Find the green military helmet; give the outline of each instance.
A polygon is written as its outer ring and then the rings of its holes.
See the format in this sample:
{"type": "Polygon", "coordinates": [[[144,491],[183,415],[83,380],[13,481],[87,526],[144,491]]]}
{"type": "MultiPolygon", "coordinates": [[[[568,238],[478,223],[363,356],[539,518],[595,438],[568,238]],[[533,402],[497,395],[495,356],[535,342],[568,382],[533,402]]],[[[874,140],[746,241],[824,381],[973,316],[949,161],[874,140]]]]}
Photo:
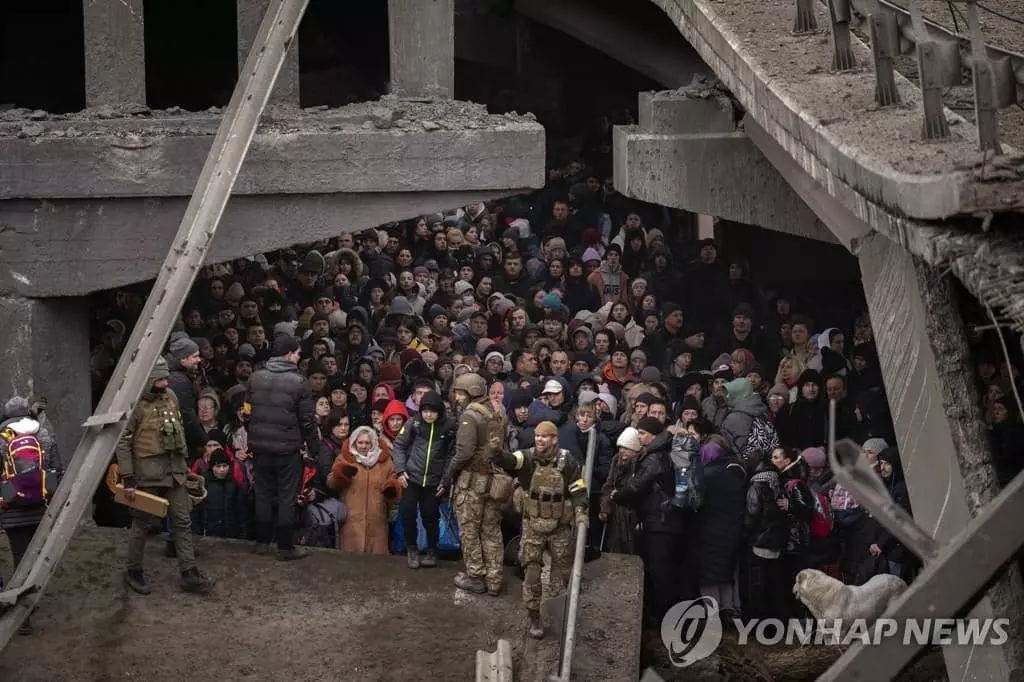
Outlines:
{"type": "Polygon", "coordinates": [[[487,391],[486,382],[483,377],[475,373],[467,373],[458,377],[454,380],[453,389],[463,391],[469,395],[472,399],[479,399],[486,395],[487,391]]]}

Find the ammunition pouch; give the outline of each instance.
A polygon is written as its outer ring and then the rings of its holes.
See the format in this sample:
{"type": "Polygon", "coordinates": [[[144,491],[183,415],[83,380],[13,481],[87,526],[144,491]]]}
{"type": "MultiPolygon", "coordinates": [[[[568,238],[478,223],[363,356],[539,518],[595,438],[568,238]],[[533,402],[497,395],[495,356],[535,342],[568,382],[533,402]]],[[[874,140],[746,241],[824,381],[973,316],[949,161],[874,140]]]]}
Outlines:
{"type": "Polygon", "coordinates": [[[510,499],[513,493],[515,485],[514,478],[503,472],[493,472],[490,478],[490,487],[488,495],[490,499],[503,505],[510,499]]]}

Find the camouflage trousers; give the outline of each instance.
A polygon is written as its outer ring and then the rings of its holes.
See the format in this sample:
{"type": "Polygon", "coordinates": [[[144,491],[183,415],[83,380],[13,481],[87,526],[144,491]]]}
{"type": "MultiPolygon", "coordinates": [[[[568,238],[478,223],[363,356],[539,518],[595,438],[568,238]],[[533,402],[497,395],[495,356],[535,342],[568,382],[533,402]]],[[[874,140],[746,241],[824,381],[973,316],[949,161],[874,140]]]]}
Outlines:
{"type": "Polygon", "coordinates": [[[488,498],[486,494],[477,493],[470,489],[456,489],[455,494],[455,508],[462,546],[462,552],[466,575],[483,579],[489,588],[500,588],[503,580],[503,545],[501,528],[502,508],[498,503],[488,498]]]}
{"type": "Polygon", "coordinates": [[[566,589],[569,580],[574,552],[574,534],[572,525],[562,524],[549,533],[542,533],[533,529],[529,519],[524,519],[520,543],[519,560],[525,574],[522,591],[522,598],[527,609],[536,610],[540,608],[543,591],[542,581],[543,555],[546,548],[551,556],[550,580],[552,591],[548,598],[556,596],[566,589]]]}
{"type": "MultiPolygon", "coordinates": [[[[185,571],[195,566],[194,542],[191,530],[191,520],[192,504],[185,487],[180,484],[172,487],[146,488],[139,488],[146,492],[163,497],[168,500],[168,516],[173,532],[173,540],[177,553],[179,569],[185,571]]],[[[129,533],[127,569],[142,569],[145,545],[149,534],[149,529],[154,517],[148,513],[132,508],[131,512],[132,522],[129,533]]]]}

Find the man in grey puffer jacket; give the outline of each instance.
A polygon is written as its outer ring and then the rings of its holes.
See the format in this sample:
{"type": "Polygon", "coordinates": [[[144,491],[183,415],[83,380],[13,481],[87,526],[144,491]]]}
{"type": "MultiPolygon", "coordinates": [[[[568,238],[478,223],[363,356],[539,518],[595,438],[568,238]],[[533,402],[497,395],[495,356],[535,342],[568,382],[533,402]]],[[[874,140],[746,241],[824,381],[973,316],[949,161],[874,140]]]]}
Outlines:
{"type": "MultiPolygon", "coordinates": [[[[31,432],[35,429],[34,434],[42,447],[48,472],[54,472],[51,478],[59,481],[59,476],[62,471],[62,464],[56,440],[50,431],[40,423],[42,418],[41,407],[35,411],[27,398],[15,396],[4,405],[0,432],[17,423],[20,431],[31,432]]],[[[20,563],[45,512],[45,504],[37,507],[21,508],[12,508],[0,512],[0,526],[7,535],[12,554],[15,570],[20,563]]],[[[20,634],[30,634],[32,630],[30,622],[27,618],[19,631],[20,634]]],[[[0,439],[0,446],[6,448],[6,442],[0,439]]],[[[6,450],[2,454],[6,457],[6,450]]]]}
{"type": "Polygon", "coordinates": [[[295,337],[281,336],[274,340],[273,355],[264,368],[254,373],[249,382],[246,398],[252,409],[247,432],[249,448],[252,453],[255,474],[257,551],[265,554],[276,534],[279,559],[285,561],[303,558],[307,553],[294,546],[295,503],[301,487],[303,468],[302,448],[304,443],[311,461],[319,461],[320,443],[315,417],[313,395],[307,381],[298,371],[299,343],[295,337]],[[271,516],[274,504],[278,507],[276,520],[271,516]]]}

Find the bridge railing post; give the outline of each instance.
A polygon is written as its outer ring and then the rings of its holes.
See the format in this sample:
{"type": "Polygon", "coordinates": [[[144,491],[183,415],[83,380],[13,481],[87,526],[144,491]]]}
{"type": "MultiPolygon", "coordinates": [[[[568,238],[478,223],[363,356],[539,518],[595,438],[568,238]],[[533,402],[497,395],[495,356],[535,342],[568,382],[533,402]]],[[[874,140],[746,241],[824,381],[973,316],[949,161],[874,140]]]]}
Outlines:
{"type": "Polygon", "coordinates": [[[852,70],[857,67],[856,59],[852,48],[850,24],[852,16],[850,0],[829,0],[828,4],[829,8],[832,27],[831,36],[833,55],[831,67],[833,71],[839,72],[852,70]]]}
{"type": "Polygon", "coordinates": [[[793,34],[802,34],[814,32],[818,29],[815,4],[818,0],[796,0],[796,15],[794,21],[793,34]]]}
{"type": "Polygon", "coordinates": [[[866,22],[869,35],[876,80],[875,93],[875,102],[882,107],[899,104],[901,100],[895,78],[895,59],[899,50],[899,30],[895,14],[882,10],[877,0],[873,0],[869,6],[869,14],[866,22]]]}
{"type": "Polygon", "coordinates": [[[992,63],[988,56],[978,15],[978,8],[975,0],[967,0],[967,18],[970,32],[971,54],[971,65],[975,107],[975,115],[980,149],[984,152],[992,152],[996,155],[1002,154],[999,136],[997,97],[992,63]]]}

